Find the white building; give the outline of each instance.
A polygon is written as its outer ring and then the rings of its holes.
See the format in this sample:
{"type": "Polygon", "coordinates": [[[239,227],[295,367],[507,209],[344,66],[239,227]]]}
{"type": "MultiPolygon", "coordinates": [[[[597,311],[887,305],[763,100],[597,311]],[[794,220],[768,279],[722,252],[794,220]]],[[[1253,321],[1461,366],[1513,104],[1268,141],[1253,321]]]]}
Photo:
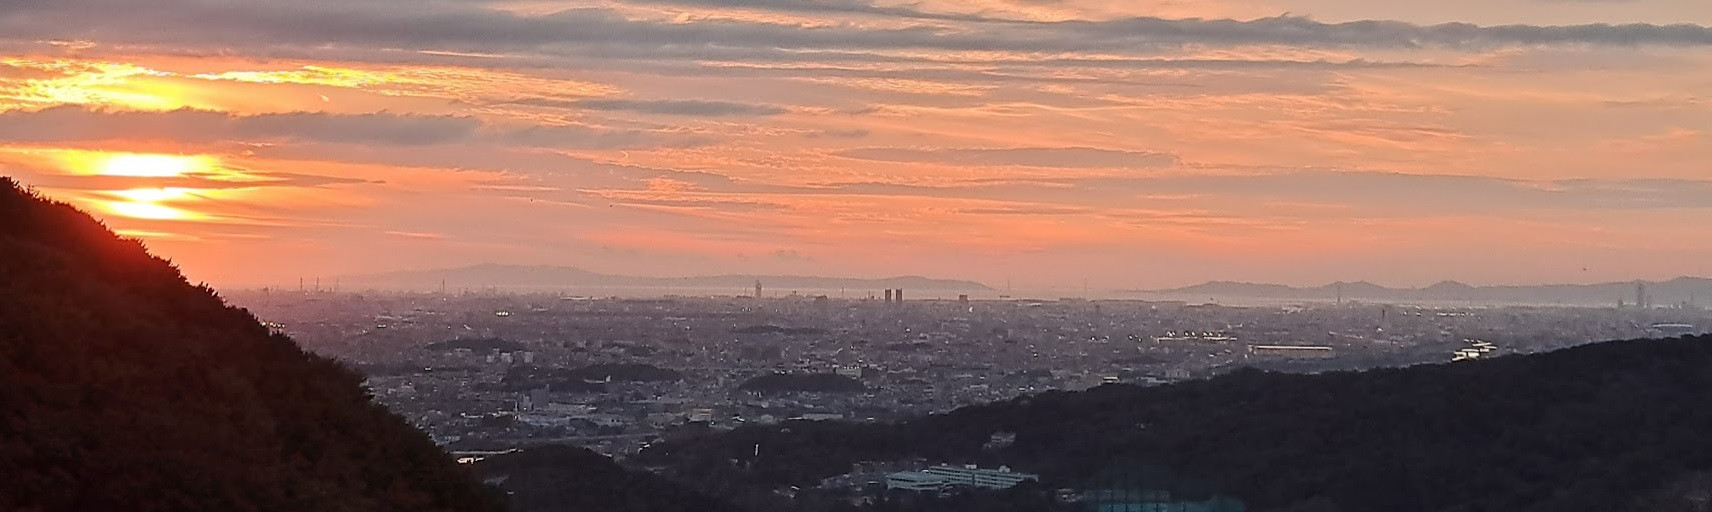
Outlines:
{"type": "Polygon", "coordinates": [[[1295,359],[1324,359],[1336,357],[1335,350],[1330,346],[1284,345],[1249,345],[1249,355],[1256,356],[1295,359]]]}
{"type": "Polygon", "coordinates": [[[887,489],[914,491],[944,491],[952,486],[950,479],[944,476],[928,474],[923,472],[908,471],[888,474],[886,480],[887,489]]]}
{"type": "Polygon", "coordinates": [[[958,466],[938,465],[919,471],[892,473],[887,476],[887,485],[889,489],[915,490],[941,490],[946,488],[959,486],[992,489],[1007,489],[1028,480],[1038,481],[1040,476],[1033,474],[1014,472],[1009,467],[1001,467],[997,469],[983,469],[973,465],[958,466]]]}

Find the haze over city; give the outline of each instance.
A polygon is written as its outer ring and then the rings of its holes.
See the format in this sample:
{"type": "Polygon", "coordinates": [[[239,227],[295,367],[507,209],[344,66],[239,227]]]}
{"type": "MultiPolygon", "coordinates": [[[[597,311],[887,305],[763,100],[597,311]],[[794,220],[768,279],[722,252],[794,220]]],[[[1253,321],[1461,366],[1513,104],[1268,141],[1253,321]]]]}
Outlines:
{"type": "Polygon", "coordinates": [[[0,511],[729,512],[1707,512],[1712,490],[1712,180],[1712,0],[0,0],[0,511]]]}
{"type": "Polygon", "coordinates": [[[729,0],[248,2],[164,0],[120,17],[109,13],[134,3],[112,0],[8,1],[0,10],[0,168],[50,197],[69,201],[177,263],[191,279],[226,286],[280,285],[304,278],[496,263],[573,266],[611,274],[676,276],[745,273],[872,277],[915,275],[1032,287],[1162,288],[1218,279],[1315,286],[1340,279],[1419,287],[1449,278],[1476,284],[1581,283],[1712,275],[1712,181],[1706,174],[1712,158],[1712,5],[1702,0],[1568,1],[1241,0],[1100,2],[1083,0],[729,0]]]}

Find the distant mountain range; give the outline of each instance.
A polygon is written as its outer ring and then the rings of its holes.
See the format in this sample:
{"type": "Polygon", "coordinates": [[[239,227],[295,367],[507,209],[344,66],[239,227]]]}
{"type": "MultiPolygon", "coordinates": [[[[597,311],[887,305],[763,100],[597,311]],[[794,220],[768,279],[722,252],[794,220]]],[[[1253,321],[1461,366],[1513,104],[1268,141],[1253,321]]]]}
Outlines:
{"type": "Polygon", "coordinates": [[[434,290],[444,285],[449,290],[494,288],[512,290],[558,290],[574,292],[580,288],[706,289],[750,290],[758,282],[769,292],[786,292],[794,290],[869,290],[892,289],[945,291],[991,291],[989,287],[976,282],[911,276],[871,279],[806,276],[754,275],[727,275],[680,277],[648,277],[602,274],[573,267],[486,264],[457,268],[394,272],[338,277],[339,286],[348,289],[434,290]]]}
{"type": "Polygon", "coordinates": [[[1284,285],[1231,282],[1211,282],[1187,287],[1142,292],[1183,298],[1252,298],[1298,300],[1323,300],[1410,301],[1431,301],[1546,304],[1615,305],[1621,301],[1633,306],[1638,300],[1637,285],[1643,288],[1649,302],[1654,305],[1676,305],[1689,302],[1704,304],[1712,301],[1712,278],[1681,277],[1670,281],[1656,282],[1635,281],[1592,284],[1560,284],[1505,286],[1475,286],[1448,280],[1424,288],[1390,288],[1366,282],[1339,282],[1316,287],[1293,287],[1284,285]]]}

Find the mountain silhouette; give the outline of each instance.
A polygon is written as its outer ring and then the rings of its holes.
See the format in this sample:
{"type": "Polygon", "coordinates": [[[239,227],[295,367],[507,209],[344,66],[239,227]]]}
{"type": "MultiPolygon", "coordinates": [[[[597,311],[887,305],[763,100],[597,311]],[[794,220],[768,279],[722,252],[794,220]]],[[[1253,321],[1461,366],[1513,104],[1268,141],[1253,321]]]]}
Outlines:
{"type": "Polygon", "coordinates": [[[1644,293],[1649,303],[1660,306],[1703,305],[1712,301],[1712,278],[1679,277],[1668,281],[1639,281],[1586,284],[1565,284],[1474,286],[1454,281],[1444,281],[1422,288],[1390,288],[1366,282],[1335,283],[1314,287],[1295,287],[1283,285],[1217,281],[1179,288],[1135,292],[1203,300],[1210,297],[1325,301],[1334,299],[1381,301],[1460,301],[1482,303],[1554,304],[1612,306],[1622,301],[1630,305],[1637,304],[1637,293],[1644,293]]]}
{"type": "Polygon", "coordinates": [[[288,337],[271,332],[246,311],[228,305],[207,286],[191,285],[171,263],[149,254],[139,241],[117,237],[100,223],[69,205],[47,200],[0,177],[0,458],[0,511],[496,511],[504,507],[500,491],[485,487],[417,430],[369,399],[360,376],[331,360],[306,353],[288,337]]]}

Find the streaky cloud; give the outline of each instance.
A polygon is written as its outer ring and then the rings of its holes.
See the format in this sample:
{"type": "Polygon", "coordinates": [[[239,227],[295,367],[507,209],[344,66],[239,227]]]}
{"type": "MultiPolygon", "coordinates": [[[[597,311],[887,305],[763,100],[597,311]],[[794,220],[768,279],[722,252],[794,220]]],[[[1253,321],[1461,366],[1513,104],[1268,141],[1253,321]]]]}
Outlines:
{"type": "Polygon", "coordinates": [[[856,159],[895,162],[909,162],[967,166],[1011,166],[1053,168],[1151,168],[1168,166],[1177,163],[1176,157],[1165,153],[1106,149],[1085,147],[1067,147],[1063,148],[955,148],[933,149],[903,148],[862,148],[843,151],[837,155],[856,159]]]}
{"type": "Polygon", "coordinates": [[[63,105],[32,111],[17,110],[0,113],[0,140],[31,143],[103,140],[171,140],[202,143],[239,140],[284,140],[397,145],[426,145],[468,140],[483,124],[471,117],[381,113],[357,114],[336,114],[313,112],[243,115],[187,108],[169,111],[121,111],[63,105]]]}
{"type": "Polygon", "coordinates": [[[247,115],[187,108],[169,111],[124,111],[65,105],[35,110],[16,110],[0,113],[0,142],[51,143],[124,140],[159,140],[198,144],[230,142],[275,142],[361,144],[384,146],[423,146],[459,143],[482,143],[570,149],[619,149],[692,146],[708,143],[708,137],[634,129],[608,129],[579,125],[494,126],[468,116],[379,113],[341,114],[318,112],[296,112],[247,115]]]}
{"type": "Polygon", "coordinates": [[[1114,20],[1039,22],[932,21],[879,28],[848,23],[810,25],[717,18],[686,21],[633,19],[614,9],[579,8],[532,16],[461,2],[430,2],[407,10],[389,2],[352,4],[161,0],[140,11],[128,0],[61,0],[52,2],[10,1],[0,19],[0,31],[10,41],[79,40],[93,43],[207,50],[267,52],[282,46],[332,49],[352,47],[491,54],[581,55],[614,47],[667,50],[677,48],[769,48],[795,50],[916,50],[1042,52],[1132,52],[1200,46],[1282,45],[1317,48],[1472,49],[1549,45],[1712,47],[1712,27],[1688,24],[1662,25],[1651,24],[1517,25],[1485,26],[1463,23],[1424,25],[1386,19],[1328,23],[1297,15],[1245,20],[1141,17],[1114,20]],[[122,10],[127,17],[90,15],[122,10]]]}
{"type": "Polygon", "coordinates": [[[789,112],[789,108],[773,105],[724,101],[669,99],[656,100],[612,99],[605,98],[568,100],[549,98],[527,98],[509,102],[511,104],[556,108],[607,111],[625,111],[646,114],[710,117],[737,116],[771,116],[789,112]]]}

